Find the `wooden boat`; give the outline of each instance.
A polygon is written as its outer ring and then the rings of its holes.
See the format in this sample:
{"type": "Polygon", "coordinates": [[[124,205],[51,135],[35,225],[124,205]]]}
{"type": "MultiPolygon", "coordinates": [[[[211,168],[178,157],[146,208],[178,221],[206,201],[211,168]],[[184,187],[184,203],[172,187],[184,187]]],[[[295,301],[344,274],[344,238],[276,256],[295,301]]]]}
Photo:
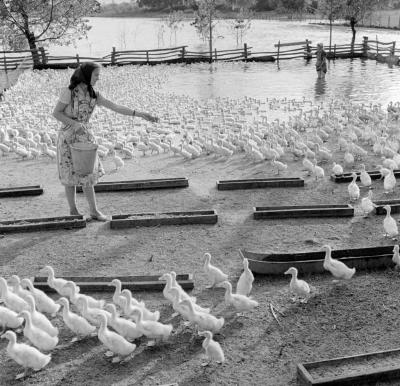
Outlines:
{"type": "MultiPolygon", "coordinates": [[[[292,253],[271,253],[273,254],[254,252],[241,249],[238,251],[243,258],[247,258],[249,262],[249,267],[252,272],[256,274],[267,275],[282,275],[285,271],[291,267],[297,268],[300,273],[321,273],[326,272],[323,267],[323,263],[325,255],[325,251],[302,252],[292,253]]],[[[381,269],[393,266],[392,258],[393,254],[393,245],[373,247],[337,250],[332,250],[332,257],[340,260],[351,268],[354,267],[358,270],[377,269],[381,269]]]]}

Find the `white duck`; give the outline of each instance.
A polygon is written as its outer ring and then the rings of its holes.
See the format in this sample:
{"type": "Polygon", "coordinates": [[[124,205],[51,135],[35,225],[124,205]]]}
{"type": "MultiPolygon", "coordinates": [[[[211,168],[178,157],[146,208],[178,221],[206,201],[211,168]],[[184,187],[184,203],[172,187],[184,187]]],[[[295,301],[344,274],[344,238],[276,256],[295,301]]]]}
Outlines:
{"type": "Polygon", "coordinates": [[[212,285],[205,287],[208,288],[212,288],[215,286],[217,286],[228,279],[228,275],[222,272],[221,270],[210,263],[211,259],[211,255],[209,253],[205,253],[204,256],[204,270],[205,272],[212,281],[212,285]]]}
{"type": "Polygon", "coordinates": [[[202,342],[202,346],[204,349],[209,362],[203,365],[207,365],[211,362],[214,361],[218,363],[222,363],[226,360],[225,359],[224,353],[219,343],[214,340],[213,339],[213,335],[211,331],[199,331],[198,334],[205,337],[204,341],[202,342]]]}
{"type": "Polygon", "coordinates": [[[324,261],[323,266],[324,269],[330,271],[334,277],[338,279],[345,280],[351,279],[355,272],[355,268],[350,268],[342,262],[331,257],[331,248],[329,245],[325,245],[324,248],[326,252],[324,261]]]}
{"type": "Polygon", "coordinates": [[[112,300],[113,300],[114,304],[122,308],[124,308],[123,307],[125,303],[125,297],[124,297],[121,295],[122,285],[121,281],[118,279],[113,279],[109,285],[110,286],[115,286],[115,292],[114,292],[112,300]]]}
{"type": "Polygon", "coordinates": [[[196,298],[191,296],[188,294],[186,292],[182,287],[177,281],[176,276],[177,276],[175,271],[170,271],[172,282],[172,287],[174,287],[178,289],[181,295],[182,299],[186,299],[186,298],[190,300],[194,303],[196,302],[196,298]]]}
{"type": "Polygon", "coordinates": [[[351,201],[356,201],[360,196],[360,190],[356,182],[357,178],[357,174],[354,172],[352,174],[352,181],[348,186],[348,190],[349,196],[351,201]]]}
{"type": "Polygon", "coordinates": [[[21,326],[23,322],[23,318],[19,317],[17,313],[13,311],[6,307],[0,306],[0,326],[3,330],[3,331],[0,331],[0,336],[6,327],[7,328],[10,328],[15,329],[21,326]]]}
{"type": "Polygon", "coordinates": [[[125,362],[127,357],[133,353],[136,348],[136,345],[127,341],[126,339],[117,333],[109,330],[107,327],[107,317],[103,314],[99,316],[100,322],[100,327],[98,331],[98,337],[101,342],[110,350],[112,356],[117,353],[117,356],[113,358],[112,362],[115,363],[120,362],[123,356],[125,362]]]}
{"type": "Polygon", "coordinates": [[[21,281],[18,275],[12,275],[8,281],[13,290],[14,293],[26,301],[29,296],[31,296],[31,293],[21,287],[21,281]]]}
{"type": "Polygon", "coordinates": [[[369,190],[367,197],[363,197],[361,200],[361,209],[363,210],[364,216],[368,216],[376,207],[376,206],[372,201],[372,197],[373,195],[372,190],[369,190]]]}
{"type": "Polygon", "coordinates": [[[390,214],[391,214],[391,209],[390,205],[386,205],[382,207],[386,210],[386,216],[384,220],[383,221],[383,225],[385,233],[385,236],[392,237],[390,238],[394,238],[399,235],[398,234],[398,227],[396,222],[390,214]]]}
{"type": "Polygon", "coordinates": [[[316,180],[318,180],[320,178],[324,178],[325,174],[324,169],[321,167],[317,165],[317,162],[315,158],[313,161],[313,175],[314,175],[316,180]]]}
{"type": "Polygon", "coordinates": [[[51,336],[53,337],[57,336],[59,332],[57,327],[56,329],[52,324],[45,315],[37,311],[34,299],[32,295],[28,295],[27,302],[29,306],[29,309],[32,323],[37,327],[41,329],[51,336]]]}
{"type": "Polygon", "coordinates": [[[70,311],[68,298],[62,297],[57,301],[61,307],[63,306],[62,314],[63,320],[66,325],[76,336],[70,342],[74,342],[79,340],[94,333],[96,329],[96,327],[90,324],[85,318],[70,311]]]}
{"type": "Polygon", "coordinates": [[[258,302],[246,296],[238,294],[232,294],[232,284],[228,281],[223,281],[220,286],[226,289],[225,294],[225,300],[226,304],[231,305],[239,312],[248,311],[258,306],[258,302]]]}
{"type": "Polygon", "coordinates": [[[20,365],[24,367],[24,373],[17,375],[15,379],[20,379],[26,376],[28,369],[33,369],[34,371],[38,371],[44,368],[49,363],[51,359],[51,355],[45,355],[35,348],[26,344],[22,343],[17,343],[16,334],[12,331],[7,331],[0,337],[3,339],[8,339],[9,341],[6,349],[8,356],[20,365]]]}
{"type": "Polygon", "coordinates": [[[143,335],[137,327],[135,323],[129,320],[119,317],[116,308],[114,304],[107,304],[105,308],[107,310],[111,313],[112,317],[112,322],[111,324],[113,328],[119,334],[129,341],[135,340],[143,335]]]}
{"type": "MultiPolygon", "coordinates": [[[[163,292],[164,297],[172,303],[174,302],[175,298],[175,296],[171,293],[172,285],[172,278],[170,273],[165,273],[157,280],[165,280],[166,282],[163,292]]],[[[175,289],[178,293],[179,295],[179,291],[176,287],[175,289]]]]}
{"type": "Polygon", "coordinates": [[[55,348],[58,343],[58,336],[51,337],[48,333],[44,331],[40,328],[32,324],[31,315],[29,311],[24,310],[18,315],[25,319],[25,326],[23,330],[24,336],[29,339],[32,344],[41,350],[45,351],[49,351],[55,348]]]}
{"type": "Polygon", "coordinates": [[[0,295],[3,300],[3,301],[8,308],[16,312],[20,312],[24,310],[28,310],[29,306],[26,301],[11,291],[8,287],[6,280],[2,277],[0,277],[0,295]]]}
{"type": "Polygon", "coordinates": [[[45,266],[42,271],[48,274],[47,284],[52,288],[58,292],[61,296],[70,296],[70,290],[68,289],[63,289],[66,283],[67,285],[67,280],[60,278],[56,278],[55,276],[54,269],[50,266],[45,266]]]}
{"type": "Polygon", "coordinates": [[[222,328],[225,321],[223,317],[217,318],[211,314],[208,313],[198,312],[194,309],[193,304],[187,299],[183,299],[185,300],[180,301],[179,306],[182,307],[186,307],[188,310],[188,317],[189,321],[197,325],[199,331],[205,331],[203,330],[211,331],[215,333],[219,332],[222,328]]]}
{"type": "Polygon", "coordinates": [[[110,323],[111,319],[111,315],[109,312],[102,309],[97,308],[93,307],[89,307],[87,298],[86,297],[82,297],[77,300],[77,306],[80,311],[82,316],[86,319],[87,319],[89,323],[94,325],[98,327],[100,326],[100,316],[104,314],[107,318],[108,323],[110,323]]]}
{"type": "Polygon", "coordinates": [[[242,295],[249,296],[250,292],[251,292],[252,286],[254,280],[254,276],[252,272],[249,268],[248,258],[244,258],[243,261],[243,266],[244,270],[241,275],[237,283],[236,288],[236,294],[240,294],[242,295]]]}
{"type": "Polygon", "coordinates": [[[386,174],[384,178],[383,184],[384,192],[387,193],[393,192],[395,188],[397,181],[393,171],[393,168],[390,168],[389,173],[386,174]]]}
{"type": "Polygon", "coordinates": [[[156,339],[165,339],[169,337],[172,331],[173,327],[171,324],[166,325],[161,323],[157,321],[149,320],[143,320],[143,313],[141,309],[137,308],[132,311],[136,318],[136,325],[140,332],[147,337],[154,340],[147,343],[150,347],[155,344],[156,339]]]}
{"type": "Polygon", "coordinates": [[[65,291],[69,290],[70,296],[69,296],[71,304],[77,305],[78,299],[82,298],[86,298],[88,306],[90,307],[102,309],[105,305],[105,301],[101,299],[102,300],[98,300],[92,297],[87,295],[81,294],[79,292],[78,286],[72,281],[68,281],[63,288],[65,291]]]}
{"type": "Polygon", "coordinates": [[[333,175],[339,176],[337,175],[342,175],[344,171],[343,172],[343,167],[341,165],[334,162],[333,161],[332,172],[335,174],[333,175]]]}
{"type": "Polygon", "coordinates": [[[392,260],[395,264],[396,265],[396,269],[400,268],[400,258],[399,249],[399,245],[395,245],[393,249],[393,255],[392,260]]]}
{"type": "Polygon", "coordinates": [[[291,292],[296,296],[302,299],[301,302],[305,302],[306,303],[310,295],[310,288],[307,282],[303,280],[299,280],[298,277],[298,271],[295,267],[291,267],[283,274],[287,275],[288,274],[292,275],[289,287],[291,292]]]}
{"type": "Polygon", "coordinates": [[[34,297],[37,309],[41,312],[44,312],[52,315],[53,317],[57,313],[60,308],[60,305],[55,303],[53,300],[42,291],[34,287],[34,286],[31,280],[27,278],[21,279],[21,285],[23,288],[27,288],[32,295],[34,297]]]}
{"type": "MultiPolygon", "coordinates": [[[[133,298],[131,292],[128,290],[124,290],[123,289],[122,294],[126,299],[127,301],[124,310],[124,314],[128,316],[129,317],[131,316],[134,310],[140,309],[144,320],[154,321],[158,321],[160,317],[160,313],[161,312],[157,311],[152,312],[146,308],[144,303],[142,302],[136,304],[131,301],[135,298],[133,298]]],[[[137,322],[137,320],[134,321],[137,322]]]]}
{"type": "Polygon", "coordinates": [[[360,164],[361,169],[360,174],[360,179],[361,185],[365,187],[369,187],[372,185],[372,181],[370,176],[368,172],[366,171],[365,166],[364,164],[360,164]]]}

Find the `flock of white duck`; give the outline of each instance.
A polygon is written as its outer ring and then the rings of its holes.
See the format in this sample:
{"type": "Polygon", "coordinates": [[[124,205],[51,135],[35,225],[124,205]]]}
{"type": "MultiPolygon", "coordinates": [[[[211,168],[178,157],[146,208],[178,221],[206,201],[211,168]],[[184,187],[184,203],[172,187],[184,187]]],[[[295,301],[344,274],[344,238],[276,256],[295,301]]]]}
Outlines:
{"type": "MultiPolygon", "coordinates": [[[[105,355],[112,358],[113,363],[126,362],[137,354],[135,340],[143,336],[148,338],[147,346],[153,346],[158,341],[166,340],[173,332],[173,325],[159,322],[161,312],[149,310],[143,301],[138,301],[128,289],[122,289],[121,280],[114,279],[108,284],[116,287],[111,303],[80,293],[80,289],[73,281],[57,278],[51,266],[45,266],[42,272],[47,274],[47,284],[61,296],[55,301],[40,289],[35,288],[30,278],[21,279],[15,274],[7,280],[0,276],[0,300],[5,305],[0,305],[0,326],[5,332],[0,336],[9,341],[6,349],[8,356],[25,368],[24,373],[17,375],[17,379],[26,376],[29,370],[39,371],[51,362],[50,352],[63,347],[59,342],[59,329],[54,326],[46,314],[54,318],[60,311],[65,326],[75,335],[71,342],[76,342],[86,337],[97,336],[99,340],[108,350],[105,355]],[[23,335],[27,343],[18,343],[16,333],[20,332],[24,322],[23,335]]],[[[169,320],[180,315],[184,321],[184,326],[193,325],[199,334],[205,338],[202,344],[208,360],[203,366],[213,361],[221,363],[226,359],[219,343],[213,339],[213,335],[220,332],[225,322],[224,318],[213,315],[210,309],[203,307],[179,285],[173,271],[162,275],[159,279],[166,282],[163,293],[175,312],[169,320]]],[[[245,259],[244,270],[239,279],[234,294],[227,275],[211,263],[211,254],[204,253],[204,270],[211,283],[210,287],[225,287],[224,301],[227,306],[232,306],[237,314],[249,311],[258,306],[258,302],[249,297],[254,279],[245,259]]]]}

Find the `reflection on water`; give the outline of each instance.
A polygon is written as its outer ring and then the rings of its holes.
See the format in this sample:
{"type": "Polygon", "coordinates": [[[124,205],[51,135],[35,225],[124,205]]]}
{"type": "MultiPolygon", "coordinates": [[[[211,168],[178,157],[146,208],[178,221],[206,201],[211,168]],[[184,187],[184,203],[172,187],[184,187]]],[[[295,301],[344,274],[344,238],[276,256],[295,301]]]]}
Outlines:
{"type": "Polygon", "coordinates": [[[315,86],[315,96],[317,100],[318,98],[318,97],[323,95],[325,94],[326,86],[326,79],[317,77],[316,79],[315,86]]]}
{"type": "Polygon", "coordinates": [[[211,65],[207,63],[180,66],[178,70],[174,70],[173,66],[169,66],[169,78],[165,85],[165,91],[187,95],[199,99],[206,99],[219,97],[242,98],[246,96],[260,99],[285,97],[299,99],[305,98],[313,100],[317,99],[321,101],[336,98],[347,100],[357,103],[368,103],[373,102],[386,104],[390,101],[399,101],[400,79],[400,70],[398,66],[391,68],[386,64],[377,62],[373,60],[349,59],[340,59],[328,62],[328,71],[324,81],[317,82],[317,74],[314,61],[308,62],[300,59],[280,62],[280,69],[273,63],[218,62],[211,65]]]}

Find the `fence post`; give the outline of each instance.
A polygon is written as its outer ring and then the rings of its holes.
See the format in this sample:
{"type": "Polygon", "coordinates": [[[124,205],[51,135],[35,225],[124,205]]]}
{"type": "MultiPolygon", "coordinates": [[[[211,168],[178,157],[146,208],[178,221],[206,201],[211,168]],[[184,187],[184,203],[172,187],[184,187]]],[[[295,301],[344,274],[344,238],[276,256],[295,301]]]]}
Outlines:
{"type": "Polygon", "coordinates": [[[277,58],[277,62],[279,62],[279,58],[280,48],[280,39],[278,42],[277,58]]]}
{"type": "Polygon", "coordinates": [[[310,43],[311,43],[307,38],[306,40],[306,52],[305,59],[307,59],[307,60],[312,58],[311,48],[310,43]]]}
{"type": "Polygon", "coordinates": [[[185,57],[185,46],[183,46],[182,49],[182,54],[181,52],[182,57],[182,61],[184,61],[185,57]]]}
{"type": "Polygon", "coordinates": [[[246,60],[248,56],[248,52],[247,43],[244,43],[244,57],[246,60]]]}
{"type": "Polygon", "coordinates": [[[376,54],[378,55],[379,54],[378,39],[377,34],[376,36],[376,54]]]}
{"type": "Polygon", "coordinates": [[[390,26],[390,15],[388,15],[388,29],[390,26]]]}
{"type": "Polygon", "coordinates": [[[80,63],[79,54],[76,54],[76,58],[78,66],[80,63]]]}
{"type": "Polygon", "coordinates": [[[334,52],[333,59],[337,58],[336,57],[336,44],[334,44],[334,52]]]}
{"type": "Polygon", "coordinates": [[[368,36],[364,36],[363,39],[363,56],[366,57],[368,56],[368,36]]]}
{"type": "Polygon", "coordinates": [[[216,62],[217,60],[217,50],[215,47],[214,52],[214,56],[216,62]]]}
{"type": "Polygon", "coordinates": [[[149,51],[146,51],[146,59],[148,65],[149,63],[149,51]]]}
{"type": "Polygon", "coordinates": [[[112,47],[111,60],[111,65],[115,65],[116,63],[116,51],[115,47],[112,47]]]}
{"type": "Polygon", "coordinates": [[[394,56],[395,55],[395,51],[396,41],[393,41],[393,43],[391,51],[391,55],[394,56]]]}
{"type": "Polygon", "coordinates": [[[47,59],[44,48],[42,47],[40,47],[39,50],[41,54],[42,60],[42,64],[47,64],[47,59]]]}

